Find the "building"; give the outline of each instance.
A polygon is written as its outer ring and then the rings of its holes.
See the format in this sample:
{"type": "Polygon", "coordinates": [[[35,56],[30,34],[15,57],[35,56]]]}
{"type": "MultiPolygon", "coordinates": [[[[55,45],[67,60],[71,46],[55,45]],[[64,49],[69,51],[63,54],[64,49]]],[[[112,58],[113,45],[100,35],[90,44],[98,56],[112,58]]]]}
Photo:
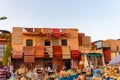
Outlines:
{"type": "Polygon", "coordinates": [[[91,37],[90,36],[86,36],[85,33],[78,33],[79,46],[80,58],[79,65],[84,67],[88,66],[88,60],[86,56],[86,54],[90,52],[92,50],[91,47],[92,47],[91,44],[91,37]]]}
{"type": "Polygon", "coordinates": [[[14,67],[18,68],[21,62],[22,63],[35,63],[33,64],[38,65],[42,67],[48,66],[53,67],[55,67],[57,69],[58,69],[64,65],[69,69],[69,68],[78,66],[80,58],[79,42],[78,37],[78,29],[72,28],[69,29],[65,28],[31,28],[13,27],[12,34],[12,58],[11,56],[12,63],[14,66],[14,67]]]}
{"type": "Polygon", "coordinates": [[[120,54],[120,48],[119,50],[120,46],[120,40],[118,39],[119,40],[111,39],[107,39],[109,40],[105,40],[110,43],[110,55],[111,59],[112,59],[120,54]]]}
{"type": "Polygon", "coordinates": [[[0,62],[2,62],[4,54],[4,52],[8,44],[8,41],[7,40],[11,34],[10,33],[9,31],[5,30],[0,30],[0,62]]]}
{"type": "MultiPolygon", "coordinates": [[[[94,42],[94,47],[95,49],[101,51],[98,53],[101,53],[101,57],[103,62],[103,64],[108,64],[111,59],[111,52],[110,54],[111,49],[110,42],[109,42],[105,40],[99,40],[94,42]]],[[[99,59],[98,61],[100,61],[99,59]]]]}

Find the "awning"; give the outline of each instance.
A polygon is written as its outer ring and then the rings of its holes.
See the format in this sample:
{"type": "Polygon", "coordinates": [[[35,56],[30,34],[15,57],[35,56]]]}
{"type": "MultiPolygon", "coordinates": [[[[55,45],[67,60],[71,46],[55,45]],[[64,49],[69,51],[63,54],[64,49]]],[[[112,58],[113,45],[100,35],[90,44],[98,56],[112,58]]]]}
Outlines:
{"type": "Polygon", "coordinates": [[[13,51],[12,58],[17,59],[22,59],[23,51],[13,51]]]}
{"type": "Polygon", "coordinates": [[[86,56],[102,56],[102,54],[98,53],[90,53],[86,54],[86,56]]]}
{"type": "Polygon", "coordinates": [[[111,61],[111,53],[110,48],[106,49],[103,49],[103,51],[105,62],[107,62],[111,61]]]}
{"type": "Polygon", "coordinates": [[[62,53],[61,46],[53,46],[54,58],[56,58],[61,59],[62,57],[62,53]]]}
{"type": "Polygon", "coordinates": [[[24,56],[24,62],[29,63],[35,62],[35,60],[34,56],[24,56]]]}
{"type": "Polygon", "coordinates": [[[60,38],[61,37],[60,30],[60,29],[52,29],[53,35],[55,38],[60,38]]]}
{"type": "Polygon", "coordinates": [[[27,46],[25,47],[24,48],[24,62],[34,62],[34,58],[35,54],[34,56],[35,48],[31,46],[27,46]]]}
{"type": "Polygon", "coordinates": [[[70,59],[71,57],[70,50],[69,46],[62,46],[62,59],[70,59]]]}
{"type": "Polygon", "coordinates": [[[61,46],[53,46],[54,55],[55,54],[62,54],[62,51],[61,46]]]}
{"type": "Polygon", "coordinates": [[[73,59],[77,59],[80,58],[80,55],[78,50],[71,50],[72,56],[73,59]]]}
{"type": "Polygon", "coordinates": [[[71,55],[69,54],[64,53],[66,52],[62,52],[62,59],[71,59],[71,55]]]}
{"type": "Polygon", "coordinates": [[[35,57],[38,58],[44,58],[44,46],[35,46],[35,57]]]}
{"type": "Polygon", "coordinates": [[[24,56],[34,56],[35,48],[31,46],[28,46],[24,47],[24,56]]]}

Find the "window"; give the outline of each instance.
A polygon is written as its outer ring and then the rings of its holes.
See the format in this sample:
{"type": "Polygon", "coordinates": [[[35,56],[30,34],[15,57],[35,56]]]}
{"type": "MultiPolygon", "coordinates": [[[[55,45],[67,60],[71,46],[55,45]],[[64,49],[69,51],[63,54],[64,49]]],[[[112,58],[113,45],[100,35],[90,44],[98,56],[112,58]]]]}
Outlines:
{"type": "Polygon", "coordinates": [[[50,41],[46,40],[44,42],[45,47],[46,46],[50,46],[50,41]]]}
{"type": "Polygon", "coordinates": [[[62,46],[67,46],[67,41],[68,40],[65,39],[61,40],[62,46]]]}
{"type": "Polygon", "coordinates": [[[31,39],[27,39],[26,42],[26,46],[33,46],[33,40],[31,39]]]}
{"type": "Polygon", "coordinates": [[[0,44],[0,57],[3,57],[3,55],[7,45],[5,44],[0,44]]]}

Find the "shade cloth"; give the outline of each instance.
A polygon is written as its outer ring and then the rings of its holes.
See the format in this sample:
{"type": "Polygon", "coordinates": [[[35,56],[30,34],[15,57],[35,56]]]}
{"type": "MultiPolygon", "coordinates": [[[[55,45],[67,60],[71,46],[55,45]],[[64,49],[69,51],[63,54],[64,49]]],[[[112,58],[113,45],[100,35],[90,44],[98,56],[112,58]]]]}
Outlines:
{"type": "Polygon", "coordinates": [[[111,53],[110,48],[106,49],[103,49],[103,51],[105,62],[109,62],[111,59],[111,53]]]}
{"type": "Polygon", "coordinates": [[[62,59],[70,59],[71,57],[70,50],[69,46],[62,46],[62,59]]]}
{"type": "Polygon", "coordinates": [[[61,57],[62,59],[62,51],[61,46],[53,46],[54,58],[60,59],[61,57]]]}
{"type": "Polygon", "coordinates": [[[30,62],[34,62],[35,60],[34,56],[24,56],[24,62],[29,63],[30,62]]]}
{"type": "Polygon", "coordinates": [[[24,54],[25,56],[29,55],[30,56],[34,56],[35,48],[31,46],[27,46],[25,47],[24,48],[24,54]]]}
{"type": "Polygon", "coordinates": [[[120,64],[120,55],[117,56],[110,61],[109,64],[112,65],[120,64]]]}
{"type": "Polygon", "coordinates": [[[34,62],[34,56],[35,48],[31,46],[27,46],[25,47],[24,48],[24,62],[34,62]]]}
{"type": "Polygon", "coordinates": [[[80,55],[78,50],[71,50],[72,56],[73,59],[77,59],[80,58],[80,55]]]}
{"type": "Polygon", "coordinates": [[[54,55],[55,54],[62,54],[62,51],[61,46],[53,46],[54,55]]]}
{"type": "Polygon", "coordinates": [[[21,51],[14,51],[12,55],[12,58],[18,59],[22,59],[23,52],[21,51]]]}
{"type": "Polygon", "coordinates": [[[44,46],[35,46],[35,57],[38,58],[44,58],[44,46]]]}

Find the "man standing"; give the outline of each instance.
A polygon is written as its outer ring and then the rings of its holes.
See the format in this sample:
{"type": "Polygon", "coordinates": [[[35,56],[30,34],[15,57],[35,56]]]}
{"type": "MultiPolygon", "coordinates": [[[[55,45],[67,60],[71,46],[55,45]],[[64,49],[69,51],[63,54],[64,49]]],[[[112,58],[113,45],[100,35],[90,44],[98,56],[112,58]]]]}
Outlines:
{"type": "Polygon", "coordinates": [[[7,69],[3,67],[2,63],[0,63],[0,80],[6,80],[10,78],[11,74],[7,69]]]}

